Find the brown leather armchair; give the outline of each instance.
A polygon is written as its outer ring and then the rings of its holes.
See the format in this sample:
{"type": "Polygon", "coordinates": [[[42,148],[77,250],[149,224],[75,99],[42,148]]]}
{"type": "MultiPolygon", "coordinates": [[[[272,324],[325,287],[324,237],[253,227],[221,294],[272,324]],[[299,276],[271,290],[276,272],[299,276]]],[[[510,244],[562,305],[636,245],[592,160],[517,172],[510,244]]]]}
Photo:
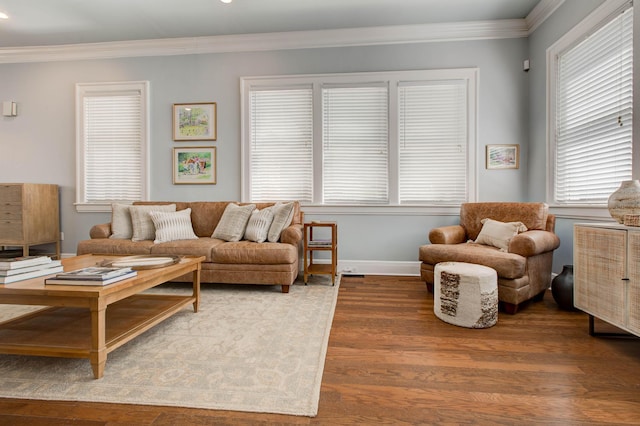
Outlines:
{"type": "Polygon", "coordinates": [[[421,246],[419,250],[419,259],[421,263],[421,277],[426,283],[429,291],[433,292],[434,274],[435,265],[440,262],[453,261],[485,265],[496,270],[498,277],[498,289],[501,308],[507,313],[514,314],[522,303],[532,299],[542,300],[545,290],[550,287],[553,252],[561,243],[555,232],[555,216],[548,213],[548,205],[543,203],[496,202],[483,202],[461,204],[460,225],[446,226],[432,229],[429,234],[431,244],[421,246]],[[474,242],[477,238],[483,226],[481,220],[487,218],[502,222],[522,222],[528,230],[511,237],[507,250],[474,242]]]}

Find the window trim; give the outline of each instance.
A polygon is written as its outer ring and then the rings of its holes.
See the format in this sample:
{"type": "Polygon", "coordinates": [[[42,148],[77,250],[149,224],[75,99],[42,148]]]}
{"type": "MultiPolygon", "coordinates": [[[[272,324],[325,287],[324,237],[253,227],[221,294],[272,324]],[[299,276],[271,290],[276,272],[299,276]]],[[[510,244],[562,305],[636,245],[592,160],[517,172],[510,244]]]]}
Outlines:
{"type": "Polygon", "coordinates": [[[304,204],[316,210],[335,211],[337,206],[342,211],[361,211],[368,208],[390,212],[396,210],[401,211],[418,210],[423,211],[435,208],[439,210],[455,207],[459,209],[459,205],[400,204],[398,187],[399,181],[399,161],[398,90],[399,82],[434,80],[452,80],[461,79],[467,81],[467,112],[468,116],[467,129],[468,136],[467,153],[467,166],[468,202],[476,201],[478,192],[477,183],[477,143],[478,85],[479,68],[457,68],[449,69],[377,72],[266,76],[248,76],[240,78],[241,104],[241,200],[247,202],[250,194],[250,154],[248,146],[250,135],[250,125],[248,114],[250,92],[253,87],[265,87],[274,88],[298,85],[313,85],[313,106],[314,170],[321,166],[321,155],[317,155],[321,147],[322,108],[321,104],[322,100],[320,93],[324,84],[338,84],[381,83],[389,86],[388,106],[389,120],[389,158],[389,203],[385,205],[332,205],[319,203],[316,189],[322,179],[321,174],[315,172],[313,177],[314,191],[314,202],[304,204]]]}
{"type": "Polygon", "coordinates": [[[112,93],[126,91],[139,91],[142,99],[141,112],[142,129],[141,164],[142,186],[141,190],[142,200],[149,200],[150,178],[149,168],[150,154],[150,123],[149,112],[150,108],[149,87],[149,81],[132,81],[126,82],[76,83],[76,87],[76,168],[76,200],[75,204],[77,212],[111,212],[111,202],[89,203],[84,200],[85,185],[84,178],[84,136],[83,99],[87,94],[112,93]]]}
{"type": "MultiPolygon", "coordinates": [[[[610,0],[605,2],[548,48],[546,52],[546,101],[547,105],[546,126],[546,169],[547,182],[545,195],[548,204],[561,217],[576,217],[585,219],[592,218],[598,219],[609,218],[607,206],[598,204],[563,204],[555,202],[556,136],[556,104],[555,99],[557,92],[557,72],[558,56],[572,46],[577,44],[608,23],[610,19],[633,5],[631,0],[610,0]]],[[[634,137],[632,141],[634,156],[632,163],[632,172],[634,176],[638,174],[639,166],[637,144],[634,137]]],[[[635,134],[637,119],[634,117],[633,130],[635,134]]],[[[634,58],[636,48],[634,42],[634,58]]],[[[636,79],[634,71],[634,84],[636,79]]]]}

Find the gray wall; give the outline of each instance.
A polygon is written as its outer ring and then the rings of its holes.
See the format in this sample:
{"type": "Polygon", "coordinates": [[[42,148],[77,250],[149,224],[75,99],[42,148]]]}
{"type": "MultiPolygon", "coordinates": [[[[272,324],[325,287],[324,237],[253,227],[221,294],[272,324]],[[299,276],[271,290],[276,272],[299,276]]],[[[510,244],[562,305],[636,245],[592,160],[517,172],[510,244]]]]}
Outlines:
{"type": "MultiPolygon", "coordinates": [[[[528,108],[528,75],[522,71],[522,61],[527,57],[528,39],[507,39],[482,41],[276,51],[252,53],[212,54],[0,65],[0,99],[18,101],[19,117],[0,119],[0,137],[3,153],[0,159],[0,182],[47,182],[61,186],[61,221],[64,234],[63,253],[74,253],[77,241],[87,238],[91,225],[109,221],[109,213],[77,213],[73,204],[75,200],[75,163],[74,84],[79,82],[150,80],[151,102],[151,199],[159,200],[238,200],[240,196],[240,105],[239,80],[241,76],[428,69],[462,67],[479,67],[478,157],[477,157],[479,200],[527,200],[527,162],[523,161],[520,170],[488,171],[484,169],[485,144],[521,143],[523,159],[527,156],[528,108]],[[172,185],[171,154],[173,146],[208,145],[204,143],[176,143],[171,140],[171,107],[174,102],[214,101],[218,103],[218,139],[214,144],[218,149],[218,183],[214,185],[172,185]]],[[[405,215],[392,214],[356,215],[344,214],[330,218],[339,222],[340,260],[416,261],[419,245],[426,243],[428,230],[434,226],[456,222],[454,216],[405,215]]],[[[326,216],[311,217],[307,219],[326,219],[326,216]]]]}
{"type": "MultiPolygon", "coordinates": [[[[473,67],[479,68],[478,140],[477,144],[478,200],[545,201],[546,166],[546,49],[600,4],[603,0],[566,0],[561,7],[527,39],[516,39],[279,51],[248,53],[214,54],[0,65],[0,99],[18,101],[19,117],[0,119],[0,182],[46,182],[61,185],[61,228],[65,235],[63,253],[74,253],[77,241],[87,238],[92,224],[109,221],[109,213],[77,213],[73,205],[75,198],[75,162],[74,85],[78,82],[148,80],[151,84],[151,198],[155,200],[238,200],[240,196],[240,113],[239,78],[243,76],[404,70],[473,67]],[[205,143],[176,143],[171,140],[171,106],[174,102],[216,101],[218,107],[218,183],[214,185],[173,185],[171,175],[171,151],[174,146],[209,145],[205,143]],[[521,169],[488,171],[484,168],[484,145],[519,143],[521,147],[521,169]],[[522,72],[522,61],[527,58],[532,62],[529,73],[522,72]]],[[[308,219],[330,219],[339,221],[340,260],[416,261],[418,245],[426,243],[428,230],[435,226],[457,222],[455,215],[401,214],[306,215],[308,219]]],[[[554,258],[554,271],[559,272],[563,264],[572,263],[572,226],[575,219],[559,217],[557,227],[562,243],[554,258]]]]}

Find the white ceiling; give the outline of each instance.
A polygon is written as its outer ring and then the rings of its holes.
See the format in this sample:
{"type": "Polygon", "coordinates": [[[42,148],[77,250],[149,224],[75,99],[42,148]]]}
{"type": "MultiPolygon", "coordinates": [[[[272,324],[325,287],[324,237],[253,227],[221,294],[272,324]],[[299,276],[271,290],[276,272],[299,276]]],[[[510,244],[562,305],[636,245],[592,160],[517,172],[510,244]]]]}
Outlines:
{"type": "Polygon", "coordinates": [[[9,20],[0,20],[0,48],[74,44],[85,43],[246,34],[385,26],[497,20],[525,18],[541,0],[234,0],[230,5],[215,0],[0,0],[0,11],[9,15],[9,20]]]}

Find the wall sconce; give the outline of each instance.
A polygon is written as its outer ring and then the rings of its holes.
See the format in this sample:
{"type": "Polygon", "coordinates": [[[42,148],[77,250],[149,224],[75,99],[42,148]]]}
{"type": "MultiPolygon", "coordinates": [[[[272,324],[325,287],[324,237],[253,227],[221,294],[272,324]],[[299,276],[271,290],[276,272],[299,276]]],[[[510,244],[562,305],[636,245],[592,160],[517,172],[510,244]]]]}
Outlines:
{"type": "Polygon", "coordinates": [[[13,117],[17,116],[17,103],[12,101],[4,101],[2,110],[3,112],[3,116],[8,117],[13,117]]]}

